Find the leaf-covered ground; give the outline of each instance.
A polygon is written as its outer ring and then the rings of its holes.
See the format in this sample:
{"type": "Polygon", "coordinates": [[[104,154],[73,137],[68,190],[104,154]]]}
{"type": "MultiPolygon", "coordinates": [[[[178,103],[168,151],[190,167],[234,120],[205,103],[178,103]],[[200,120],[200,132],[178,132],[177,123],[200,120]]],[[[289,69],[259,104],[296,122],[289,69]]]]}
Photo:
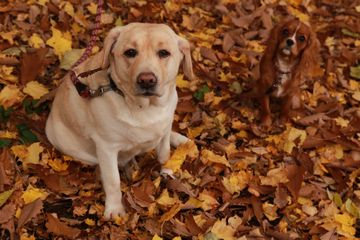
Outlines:
{"type": "Polygon", "coordinates": [[[290,0],[286,1],[266,0],[179,0],[175,1],[107,0],[103,8],[102,25],[93,52],[98,51],[102,46],[104,37],[111,27],[135,21],[166,23],[191,42],[194,67],[197,77],[191,82],[180,74],[177,81],[180,98],[173,127],[195,141],[175,149],[167,165],[177,173],[175,179],[159,175],[160,167],[153,152],[145,154],[121,170],[123,198],[128,213],[126,217],[108,221],[103,220],[104,196],[97,168],[83,165],[54,150],[47,140],[44,131],[45,121],[51,106],[51,100],[39,104],[39,98],[57,86],[64,75],[89,43],[96,16],[97,0],[9,0],[0,2],[0,206],[0,239],[270,239],[314,239],[327,240],[360,238],[360,108],[360,70],[359,63],[360,41],[360,2],[356,0],[290,0]],[[242,100],[238,97],[242,90],[258,79],[259,60],[265,47],[264,43],[273,25],[287,15],[294,15],[306,22],[311,22],[321,43],[321,74],[302,87],[302,96],[305,106],[286,126],[276,122],[279,106],[276,102],[272,103],[274,124],[268,132],[259,127],[259,109],[256,102],[242,100]]]}

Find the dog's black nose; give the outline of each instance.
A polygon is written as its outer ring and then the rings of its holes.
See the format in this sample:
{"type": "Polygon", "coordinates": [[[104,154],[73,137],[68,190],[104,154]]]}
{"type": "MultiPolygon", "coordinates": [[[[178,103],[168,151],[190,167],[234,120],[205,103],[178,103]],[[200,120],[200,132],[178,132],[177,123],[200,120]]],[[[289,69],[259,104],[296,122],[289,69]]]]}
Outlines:
{"type": "Polygon", "coordinates": [[[294,41],[291,39],[287,39],[286,42],[287,46],[292,47],[290,46],[294,45],[294,41]]]}
{"type": "Polygon", "coordinates": [[[154,88],[157,83],[157,79],[154,73],[150,72],[146,72],[144,73],[140,73],[137,78],[137,83],[140,88],[146,90],[150,90],[148,89],[154,88]]]}

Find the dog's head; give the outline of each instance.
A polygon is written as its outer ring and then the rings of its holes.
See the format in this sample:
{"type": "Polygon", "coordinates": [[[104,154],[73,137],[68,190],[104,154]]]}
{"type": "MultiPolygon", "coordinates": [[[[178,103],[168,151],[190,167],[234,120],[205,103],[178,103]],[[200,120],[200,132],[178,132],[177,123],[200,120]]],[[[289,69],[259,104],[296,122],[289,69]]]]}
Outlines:
{"type": "Polygon", "coordinates": [[[166,25],[162,24],[138,23],[132,23],[125,26],[113,28],[109,33],[105,40],[104,47],[102,51],[103,57],[102,67],[106,69],[109,65],[115,81],[125,93],[135,97],[138,96],[144,97],[155,96],[161,97],[169,88],[175,86],[175,79],[180,65],[182,61],[185,75],[190,79],[193,77],[192,65],[189,44],[187,40],[175,34],[173,30],[166,25]]]}
{"type": "Polygon", "coordinates": [[[315,33],[310,27],[303,23],[299,20],[294,18],[289,18],[275,26],[270,34],[267,45],[267,49],[265,54],[269,54],[272,56],[276,56],[288,61],[297,61],[305,56],[310,61],[313,55],[315,56],[318,51],[319,47],[319,43],[316,37],[315,33]]]}

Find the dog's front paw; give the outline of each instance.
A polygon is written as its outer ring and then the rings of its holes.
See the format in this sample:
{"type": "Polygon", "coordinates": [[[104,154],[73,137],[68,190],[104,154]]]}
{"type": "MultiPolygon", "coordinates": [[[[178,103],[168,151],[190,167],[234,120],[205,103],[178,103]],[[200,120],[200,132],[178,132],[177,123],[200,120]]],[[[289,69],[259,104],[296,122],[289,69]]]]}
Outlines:
{"type": "Polygon", "coordinates": [[[106,201],[105,205],[104,218],[108,220],[112,218],[113,219],[114,219],[118,216],[124,216],[126,213],[125,209],[121,201],[122,200],[114,202],[106,201]]]}
{"type": "Polygon", "coordinates": [[[169,176],[174,179],[175,179],[174,173],[171,169],[162,167],[160,174],[164,176],[169,176]]]}

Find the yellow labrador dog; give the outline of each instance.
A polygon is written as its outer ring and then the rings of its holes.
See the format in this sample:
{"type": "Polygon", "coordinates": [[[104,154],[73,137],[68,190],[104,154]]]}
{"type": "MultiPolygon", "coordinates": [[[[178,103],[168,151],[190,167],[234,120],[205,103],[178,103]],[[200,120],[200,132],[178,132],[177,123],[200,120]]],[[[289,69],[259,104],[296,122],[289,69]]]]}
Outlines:
{"type": "Polygon", "coordinates": [[[86,61],[65,76],[64,80],[57,91],[46,126],[46,133],[49,140],[57,149],[85,163],[92,164],[99,164],[103,186],[106,196],[104,217],[109,218],[125,214],[120,187],[120,178],[117,164],[123,166],[137,155],[156,148],[159,163],[164,163],[170,156],[170,144],[176,146],[187,141],[186,137],[172,131],[172,121],[178,98],[175,79],[182,60],[185,75],[191,79],[193,75],[189,43],[164,24],[132,23],[125,26],[113,28],[105,39],[103,50],[86,61]]]}

